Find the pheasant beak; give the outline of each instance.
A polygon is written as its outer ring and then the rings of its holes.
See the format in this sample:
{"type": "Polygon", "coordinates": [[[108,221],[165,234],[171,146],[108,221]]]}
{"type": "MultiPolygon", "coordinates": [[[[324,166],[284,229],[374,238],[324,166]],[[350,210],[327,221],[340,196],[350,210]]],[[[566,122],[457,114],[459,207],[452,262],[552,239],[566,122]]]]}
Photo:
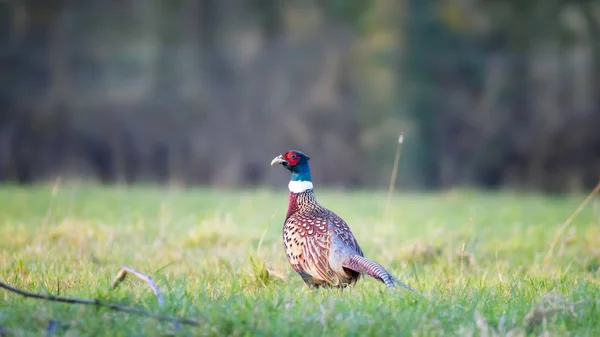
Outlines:
{"type": "Polygon", "coordinates": [[[283,155],[280,155],[276,157],[271,161],[271,166],[275,165],[276,164],[283,164],[288,162],[283,158],[283,155]]]}

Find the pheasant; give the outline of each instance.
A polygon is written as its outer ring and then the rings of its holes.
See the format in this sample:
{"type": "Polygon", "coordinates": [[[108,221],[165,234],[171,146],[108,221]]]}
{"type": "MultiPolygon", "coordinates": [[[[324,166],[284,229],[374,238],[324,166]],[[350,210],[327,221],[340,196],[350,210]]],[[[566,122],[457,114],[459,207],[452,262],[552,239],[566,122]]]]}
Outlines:
{"type": "Polygon", "coordinates": [[[294,270],[298,273],[309,288],[330,287],[345,287],[356,283],[361,274],[366,274],[382,282],[391,290],[397,284],[413,292],[414,290],[394,277],[379,264],[365,257],[352,232],[343,219],[317,202],[313,189],[309,164],[309,157],[300,151],[292,150],[275,157],[271,162],[271,166],[280,164],[291,172],[291,179],[288,185],[290,191],[286,218],[283,229],[283,241],[286,254],[289,261],[294,270]]]}

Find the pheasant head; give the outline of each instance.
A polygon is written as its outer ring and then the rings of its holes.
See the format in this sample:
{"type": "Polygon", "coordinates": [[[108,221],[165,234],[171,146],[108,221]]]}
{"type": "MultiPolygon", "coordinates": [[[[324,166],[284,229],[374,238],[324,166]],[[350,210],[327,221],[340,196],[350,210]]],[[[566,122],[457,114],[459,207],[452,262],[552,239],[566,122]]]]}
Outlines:
{"type": "Polygon", "coordinates": [[[291,178],[288,186],[291,192],[296,193],[300,193],[313,188],[309,163],[310,157],[300,151],[295,150],[291,150],[276,157],[271,161],[271,165],[280,164],[291,172],[291,178]]]}

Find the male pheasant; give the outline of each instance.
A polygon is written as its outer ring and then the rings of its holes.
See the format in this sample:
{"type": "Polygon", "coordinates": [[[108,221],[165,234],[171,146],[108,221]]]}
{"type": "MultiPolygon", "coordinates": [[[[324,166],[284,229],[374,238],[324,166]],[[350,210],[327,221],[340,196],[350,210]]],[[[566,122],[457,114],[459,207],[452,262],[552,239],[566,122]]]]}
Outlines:
{"type": "Polygon", "coordinates": [[[321,205],[316,201],[308,162],[310,158],[300,151],[292,150],[275,157],[270,165],[280,164],[291,172],[291,179],[288,186],[290,191],[287,214],[283,230],[283,238],[285,251],[288,259],[293,268],[310,288],[329,287],[343,287],[356,283],[361,274],[366,274],[382,282],[391,289],[397,284],[409,290],[415,291],[408,286],[396,279],[379,264],[364,257],[363,253],[348,225],[337,215],[321,205]]]}

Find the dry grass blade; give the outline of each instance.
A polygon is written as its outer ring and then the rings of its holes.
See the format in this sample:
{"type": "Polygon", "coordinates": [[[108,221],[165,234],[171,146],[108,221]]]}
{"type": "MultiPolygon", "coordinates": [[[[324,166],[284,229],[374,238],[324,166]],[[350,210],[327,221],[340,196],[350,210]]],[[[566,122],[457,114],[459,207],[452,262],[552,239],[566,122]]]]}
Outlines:
{"type": "Polygon", "coordinates": [[[544,258],[543,265],[545,268],[549,260],[553,255],[555,247],[562,236],[575,217],[584,209],[587,205],[600,191],[600,181],[596,186],[579,206],[567,219],[559,229],[551,244],[547,253],[544,258]]]}
{"type": "Polygon", "coordinates": [[[164,297],[157,284],[153,281],[151,277],[131,267],[124,265],[122,265],[120,270],[115,279],[110,286],[114,289],[124,280],[128,273],[135,275],[138,278],[146,283],[151,289],[154,293],[160,306],[164,306],[165,302],[164,297]]]}
{"type": "Polygon", "coordinates": [[[200,326],[200,322],[194,320],[163,315],[156,314],[133,307],[125,306],[113,303],[108,303],[98,299],[71,298],[49,295],[38,294],[22,290],[12,287],[0,281],[0,287],[8,291],[25,297],[57,302],[72,304],[90,305],[98,307],[102,307],[117,311],[137,314],[151,318],[160,321],[172,322],[178,324],[193,326],[200,326]]]}
{"type": "Polygon", "coordinates": [[[396,182],[397,171],[402,147],[404,137],[402,133],[399,135],[394,162],[392,170],[392,173],[388,190],[386,210],[385,216],[387,220],[389,213],[390,205],[396,182]]]}
{"type": "Polygon", "coordinates": [[[265,262],[260,258],[250,255],[249,258],[251,267],[254,275],[254,279],[264,286],[266,286],[270,283],[274,281],[285,281],[285,276],[281,273],[272,269],[268,268],[265,262]]]}

